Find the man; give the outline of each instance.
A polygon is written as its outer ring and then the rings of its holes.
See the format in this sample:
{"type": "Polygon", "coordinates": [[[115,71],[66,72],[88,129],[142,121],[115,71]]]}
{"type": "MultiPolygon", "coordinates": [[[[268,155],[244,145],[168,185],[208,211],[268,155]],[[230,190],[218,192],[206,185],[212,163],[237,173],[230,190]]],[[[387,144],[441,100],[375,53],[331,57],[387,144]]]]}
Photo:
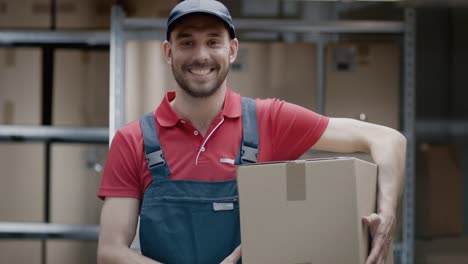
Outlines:
{"type": "Polygon", "coordinates": [[[98,263],[237,263],[241,256],[237,206],[216,213],[214,207],[217,201],[229,201],[236,205],[235,166],[247,161],[246,151],[254,150],[249,156],[259,162],[297,159],[311,147],[318,150],[341,152],[369,152],[379,167],[378,200],[378,213],[363,217],[363,222],[369,226],[373,237],[372,249],[366,263],[384,263],[395,226],[396,209],[403,190],[406,140],[400,133],[392,129],[355,120],[325,117],[295,105],[274,99],[247,100],[227,88],[227,76],[230,64],[236,59],[239,44],[230,14],[224,5],[213,0],[185,0],[172,10],[168,20],[167,39],[163,44],[164,53],[178,85],[175,91],[168,92],[159,107],[152,113],[119,129],[112,142],[99,192],[99,198],[105,198],[101,218],[101,229],[98,250],[98,263]],[[142,255],[128,248],[134,238],[139,214],[140,216],[140,236],[142,255]],[[252,131],[258,133],[259,145],[249,144],[249,135],[252,131]]]}

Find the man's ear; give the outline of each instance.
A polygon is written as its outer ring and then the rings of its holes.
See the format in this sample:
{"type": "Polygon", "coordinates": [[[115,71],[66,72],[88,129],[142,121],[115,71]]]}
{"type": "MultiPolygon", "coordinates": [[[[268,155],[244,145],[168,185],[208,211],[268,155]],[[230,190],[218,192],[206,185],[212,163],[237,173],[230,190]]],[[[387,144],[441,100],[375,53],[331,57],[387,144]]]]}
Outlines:
{"type": "Polygon", "coordinates": [[[162,45],[166,62],[170,65],[172,64],[172,52],[171,43],[169,41],[165,40],[162,45]]]}
{"type": "Polygon", "coordinates": [[[236,59],[239,46],[239,43],[237,38],[235,38],[230,41],[230,63],[233,63],[235,60],[236,59]]]}

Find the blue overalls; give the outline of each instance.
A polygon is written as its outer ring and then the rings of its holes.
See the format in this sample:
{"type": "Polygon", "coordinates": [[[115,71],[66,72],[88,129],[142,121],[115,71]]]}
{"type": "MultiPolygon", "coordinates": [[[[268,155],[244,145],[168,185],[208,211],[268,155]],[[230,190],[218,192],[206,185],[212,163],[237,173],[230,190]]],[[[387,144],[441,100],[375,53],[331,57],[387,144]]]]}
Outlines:
{"type": "MultiPolygon", "coordinates": [[[[184,264],[189,263],[212,264],[218,264],[234,251],[240,243],[240,230],[238,196],[236,179],[226,181],[214,182],[187,180],[169,180],[170,170],[164,158],[157,134],[153,113],[149,113],[141,118],[141,125],[147,162],[153,178],[152,182],[145,191],[140,214],[140,241],[142,254],[148,257],[166,264],[184,264]]],[[[258,148],[258,132],[255,99],[242,98],[242,117],[243,135],[235,165],[257,162],[258,148]]]]}

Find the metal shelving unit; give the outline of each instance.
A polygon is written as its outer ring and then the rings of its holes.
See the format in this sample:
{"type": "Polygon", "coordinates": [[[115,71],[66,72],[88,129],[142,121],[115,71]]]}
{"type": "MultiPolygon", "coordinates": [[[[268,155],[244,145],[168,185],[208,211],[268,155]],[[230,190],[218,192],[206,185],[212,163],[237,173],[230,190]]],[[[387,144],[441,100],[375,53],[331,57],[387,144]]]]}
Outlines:
{"type": "MultiPolygon", "coordinates": [[[[234,19],[234,23],[238,32],[284,32],[307,33],[317,33],[321,36],[333,34],[396,34],[402,36],[402,44],[404,52],[403,61],[403,121],[403,132],[408,140],[406,184],[404,196],[403,217],[403,231],[402,242],[395,245],[395,253],[397,263],[410,264],[414,263],[414,170],[415,122],[415,44],[415,10],[406,8],[404,21],[397,22],[393,21],[325,21],[318,23],[312,23],[300,20],[269,20],[247,19],[234,19]]],[[[113,138],[114,134],[118,128],[125,124],[124,114],[125,110],[125,52],[126,42],[130,40],[165,40],[165,20],[159,19],[128,19],[120,6],[114,6],[112,10],[112,20],[110,42],[111,57],[110,62],[110,114],[109,141],[113,138]]],[[[325,85],[325,41],[319,41],[317,47],[317,100],[318,112],[323,113],[323,108],[325,85]]]]}
{"type": "MultiPolygon", "coordinates": [[[[80,127],[62,127],[42,125],[36,126],[10,125],[0,125],[0,141],[25,142],[44,142],[47,144],[55,142],[102,144],[108,143],[108,127],[92,127],[88,128],[80,127]]],[[[76,46],[85,48],[90,47],[109,46],[110,40],[110,35],[108,31],[66,31],[44,30],[0,30],[0,46],[53,46],[54,48],[76,46]]],[[[46,204],[46,220],[40,223],[14,222],[0,222],[0,239],[5,238],[28,239],[45,239],[49,238],[60,239],[97,240],[99,233],[99,225],[71,225],[53,224],[48,222],[49,216],[47,215],[49,211],[46,204]]],[[[46,174],[46,185],[49,183],[46,174]]],[[[48,195],[46,192],[46,202],[48,201],[48,195]]]]}

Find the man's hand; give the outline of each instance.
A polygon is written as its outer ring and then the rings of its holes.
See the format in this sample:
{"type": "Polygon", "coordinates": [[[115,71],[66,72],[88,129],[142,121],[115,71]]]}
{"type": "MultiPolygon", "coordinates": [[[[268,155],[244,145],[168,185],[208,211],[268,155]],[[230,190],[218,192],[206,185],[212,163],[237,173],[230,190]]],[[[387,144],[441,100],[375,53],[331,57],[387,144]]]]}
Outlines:
{"type": "Polygon", "coordinates": [[[241,246],[239,245],[228,257],[221,262],[221,264],[236,264],[239,260],[241,256],[241,246]]]}
{"type": "Polygon", "coordinates": [[[381,214],[377,214],[373,213],[372,215],[366,216],[362,218],[363,223],[367,225],[371,233],[372,239],[372,248],[370,253],[366,261],[366,264],[385,264],[388,253],[389,247],[392,242],[392,238],[396,220],[394,215],[385,216],[381,214]]]}

